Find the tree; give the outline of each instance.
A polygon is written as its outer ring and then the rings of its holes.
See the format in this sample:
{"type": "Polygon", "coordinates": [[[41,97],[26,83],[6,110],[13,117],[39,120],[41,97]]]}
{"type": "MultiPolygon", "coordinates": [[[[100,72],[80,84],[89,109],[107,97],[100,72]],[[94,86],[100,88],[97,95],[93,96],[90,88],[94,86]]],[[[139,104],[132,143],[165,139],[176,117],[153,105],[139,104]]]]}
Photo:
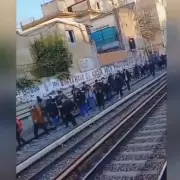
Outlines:
{"type": "Polygon", "coordinates": [[[32,87],[34,85],[34,81],[25,77],[19,77],[21,78],[16,78],[16,86],[17,90],[24,90],[24,89],[32,87]]]}
{"type": "Polygon", "coordinates": [[[45,36],[41,35],[40,38],[36,38],[33,43],[30,44],[30,52],[35,64],[34,69],[33,71],[37,73],[39,77],[40,78],[46,77],[50,77],[54,76],[59,78],[60,79],[65,79],[69,77],[70,75],[69,68],[71,67],[72,63],[72,56],[68,49],[67,48],[62,38],[55,33],[56,34],[49,34],[45,36]]]}
{"type": "Polygon", "coordinates": [[[146,7],[148,8],[143,8],[139,10],[136,13],[137,20],[139,24],[140,31],[143,38],[147,40],[147,41],[150,45],[151,47],[151,51],[152,49],[152,44],[151,42],[157,32],[161,32],[160,26],[159,25],[158,20],[155,15],[150,8],[146,7]]]}

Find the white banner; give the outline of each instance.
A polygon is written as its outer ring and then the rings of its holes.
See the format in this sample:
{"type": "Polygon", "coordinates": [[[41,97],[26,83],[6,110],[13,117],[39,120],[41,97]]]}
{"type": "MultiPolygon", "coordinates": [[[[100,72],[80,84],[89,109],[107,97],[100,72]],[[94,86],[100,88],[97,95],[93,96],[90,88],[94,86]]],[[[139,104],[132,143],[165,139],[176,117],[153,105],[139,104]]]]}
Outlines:
{"type": "MultiPolygon", "coordinates": [[[[59,90],[62,89],[66,89],[70,87],[74,84],[76,86],[82,83],[83,82],[87,82],[90,80],[94,79],[94,80],[102,77],[102,73],[101,69],[97,69],[89,71],[82,73],[78,73],[74,76],[73,76],[66,80],[61,81],[57,79],[53,78],[41,84],[31,88],[26,89],[22,91],[17,91],[16,93],[16,97],[17,101],[22,102],[26,102],[35,100],[37,96],[44,97],[46,96],[53,91],[59,90]]],[[[107,71],[106,73],[108,73],[107,71]]]]}
{"type": "Polygon", "coordinates": [[[73,76],[66,80],[61,81],[57,79],[52,78],[41,84],[31,88],[21,91],[17,91],[16,94],[16,98],[17,102],[27,102],[36,100],[37,95],[38,96],[42,97],[46,97],[47,95],[53,91],[67,89],[73,85],[77,86],[83,82],[89,83],[88,82],[88,81],[103,78],[101,77],[106,77],[111,73],[113,74],[119,70],[121,71],[123,68],[132,68],[133,65],[132,62],[127,61],[123,61],[114,65],[103,67],[100,69],[91,70],[83,73],[78,73],[74,76],[73,76]]]}

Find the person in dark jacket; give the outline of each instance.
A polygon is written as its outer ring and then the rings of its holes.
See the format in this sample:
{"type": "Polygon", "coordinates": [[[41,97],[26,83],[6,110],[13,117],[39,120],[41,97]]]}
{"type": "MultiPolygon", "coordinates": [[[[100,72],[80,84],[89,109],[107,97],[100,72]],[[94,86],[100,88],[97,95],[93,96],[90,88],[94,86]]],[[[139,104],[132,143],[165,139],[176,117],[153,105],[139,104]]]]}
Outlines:
{"type": "Polygon", "coordinates": [[[110,74],[108,78],[108,83],[110,84],[111,88],[111,94],[114,90],[115,92],[115,80],[112,74],[110,74]]]}
{"type": "Polygon", "coordinates": [[[139,68],[137,64],[136,64],[134,68],[134,75],[136,79],[139,79],[139,68]]]}
{"type": "Polygon", "coordinates": [[[61,116],[63,119],[66,126],[67,127],[69,127],[69,123],[70,121],[75,128],[77,125],[77,123],[76,123],[74,115],[73,116],[72,112],[74,109],[74,104],[71,100],[63,98],[61,100],[62,104],[61,109],[61,116]]]}
{"type": "Polygon", "coordinates": [[[87,115],[89,115],[90,117],[90,115],[87,104],[86,99],[85,93],[83,91],[79,90],[78,89],[75,99],[75,101],[78,106],[80,110],[81,116],[84,117],[87,115]]]}
{"type": "Polygon", "coordinates": [[[86,90],[87,92],[90,87],[89,85],[84,82],[83,81],[82,87],[82,91],[86,92],[86,90]]]}
{"type": "Polygon", "coordinates": [[[141,63],[140,68],[141,77],[144,77],[145,76],[145,72],[143,64],[142,65],[141,63]]]}
{"type": "Polygon", "coordinates": [[[59,98],[63,99],[62,98],[68,99],[68,98],[60,89],[58,92],[58,93],[59,98]]]}
{"type": "Polygon", "coordinates": [[[50,126],[53,126],[53,123],[51,117],[49,115],[49,107],[51,103],[52,99],[51,95],[49,98],[49,99],[46,100],[44,111],[44,115],[48,122],[50,126]]]}
{"type": "Polygon", "coordinates": [[[165,66],[164,59],[164,55],[162,53],[160,57],[161,58],[162,66],[163,68],[165,66]]]}
{"type": "MultiPolygon", "coordinates": [[[[76,103],[76,100],[77,92],[80,90],[78,88],[73,85],[72,87],[72,91],[71,92],[73,97],[73,101],[76,103]]],[[[77,104],[76,104],[76,108],[77,108],[77,104]]]]}
{"type": "Polygon", "coordinates": [[[131,78],[131,74],[126,68],[125,70],[124,68],[123,72],[122,76],[123,74],[123,79],[127,86],[127,89],[130,90],[131,90],[130,84],[131,78]]]}
{"type": "Polygon", "coordinates": [[[104,94],[102,89],[100,87],[98,90],[97,88],[96,94],[97,104],[100,110],[101,110],[102,107],[104,109],[105,102],[104,99],[104,94]]]}
{"type": "Polygon", "coordinates": [[[118,75],[122,77],[123,75],[123,73],[118,70],[117,73],[118,74],[120,74],[118,75]]]}
{"type": "Polygon", "coordinates": [[[104,93],[105,97],[106,95],[106,100],[109,101],[111,101],[112,96],[111,93],[111,87],[109,82],[108,84],[108,81],[104,78],[102,78],[102,89],[104,93]]]}
{"type": "Polygon", "coordinates": [[[102,82],[101,82],[97,80],[95,80],[95,84],[94,85],[96,90],[97,90],[101,89],[101,91],[103,87],[102,82]]]}
{"type": "Polygon", "coordinates": [[[143,67],[144,71],[146,75],[149,75],[149,65],[146,61],[143,67]]]}
{"type": "Polygon", "coordinates": [[[48,107],[48,110],[49,116],[52,120],[54,127],[58,130],[59,130],[58,126],[59,122],[59,113],[56,103],[55,99],[52,99],[48,107]]]}
{"type": "Polygon", "coordinates": [[[42,103],[42,99],[38,96],[36,98],[37,103],[42,103]]]}
{"type": "Polygon", "coordinates": [[[74,84],[72,87],[71,93],[73,96],[73,98],[75,94],[77,90],[77,89],[74,84]]]}
{"type": "Polygon", "coordinates": [[[163,55],[163,61],[162,59],[163,63],[163,65],[166,69],[167,67],[167,55],[163,55]]]}
{"type": "Polygon", "coordinates": [[[116,86],[116,90],[119,96],[119,99],[123,97],[123,93],[122,88],[125,83],[124,82],[122,77],[118,74],[117,73],[115,78],[116,86]]]}
{"type": "Polygon", "coordinates": [[[150,72],[153,77],[155,77],[155,62],[154,61],[150,61],[149,68],[150,66],[150,72]]]}
{"type": "MultiPolygon", "coordinates": [[[[58,95],[58,98],[56,100],[57,107],[60,114],[62,120],[65,125],[67,124],[66,121],[66,119],[62,117],[62,100],[58,95]]],[[[62,99],[67,99],[65,98],[64,98],[62,99]]]]}

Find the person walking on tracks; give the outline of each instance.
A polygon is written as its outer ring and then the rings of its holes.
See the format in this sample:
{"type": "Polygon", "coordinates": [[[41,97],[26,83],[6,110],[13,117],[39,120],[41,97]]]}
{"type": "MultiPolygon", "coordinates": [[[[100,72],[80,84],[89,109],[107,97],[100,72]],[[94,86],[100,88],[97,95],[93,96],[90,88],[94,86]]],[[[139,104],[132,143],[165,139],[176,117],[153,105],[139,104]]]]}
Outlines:
{"type": "Polygon", "coordinates": [[[40,106],[33,105],[31,109],[31,114],[34,126],[34,135],[37,140],[38,136],[38,132],[39,128],[42,128],[47,135],[49,135],[48,129],[46,127],[46,123],[44,119],[44,117],[42,111],[42,107],[40,106]]]}
{"type": "Polygon", "coordinates": [[[116,88],[114,76],[110,73],[109,77],[108,78],[108,83],[110,84],[111,88],[111,93],[115,91],[116,88]]]}
{"type": "Polygon", "coordinates": [[[122,88],[124,84],[125,86],[125,84],[122,77],[117,73],[115,78],[116,84],[116,90],[119,96],[119,100],[120,99],[123,97],[123,93],[122,88]]]}
{"type": "Polygon", "coordinates": [[[17,117],[16,119],[16,138],[18,145],[17,150],[20,150],[22,146],[26,144],[26,140],[21,136],[21,134],[23,130],[23,125],[21,121],[21,119],[20,121],[17,117]]]}
{"type": "Polygon", "coordinates": [[[110,102],[111,102],[112,97],[111,90],[110,82],[109,84],[108,81],[104,78],[102,78],[102,89],[105,95],[107,101],[110,102]]]}
{"type": "Polygon", "coordinates": [[[123,75],[122,73],[124,81],[126,84],[128,90],[130,91],[131,90],[130,83],[131,79],[131,75],[129,71],[126,69],[123,70],[123,75]]]}
{"type": "Polygon", "coordinates": [[[75,105],[72,101],[68,99],[62,98],[61,100],[62,104],[61,109],[61,116],[67,128],[69,127],[69,123],[70,121],[75,128],[77,125],[77,123],[76,123],[74,115],[73,116],[72,112],[74,109],[75,105]]]}
{"type": "Polygon", "coordinates": [[[59,117],[59,112],[56,104],[56,100],[54,99],[52,99],[49,105],[49,110],[48,108],[49,112],[48,110],[49,115],[52,120],[54,128],[57,130],[59,130],[58,126],[60,118],[59,117]]]}
{"type": "Polygon", "coordinates": [[[75,101],[78,106],[79,106],[80,112],[82,117],[85,117],[86,115],[90,116],[90,113],[88,109],[87,102],[85,94],[86,93],[80,90],[78,90],[76,94],[76,98],[75,101]]]}
{"type": "Polygon", "coordinates": [[[150,68],[150,72],[153,77],[155,77],[155,62],[154,61],[150,61],[150,66],[149,64],[150,68]]]}
{"type": "Polygon", "coordinates": [[[139,68],[137,64],[135,65],[133,71],[134,69],[134,73],[135,79],[139,79],[139,68]]]}
{"type": "Polygon", "coordinates": [[[99,108],[99,110],[103,109],[104,111],[105,101],[104,97],[104,93],[102,89],[103,88],[98,88],[97,90],[96,88],[96,94],[97,104],[99,108]]]}

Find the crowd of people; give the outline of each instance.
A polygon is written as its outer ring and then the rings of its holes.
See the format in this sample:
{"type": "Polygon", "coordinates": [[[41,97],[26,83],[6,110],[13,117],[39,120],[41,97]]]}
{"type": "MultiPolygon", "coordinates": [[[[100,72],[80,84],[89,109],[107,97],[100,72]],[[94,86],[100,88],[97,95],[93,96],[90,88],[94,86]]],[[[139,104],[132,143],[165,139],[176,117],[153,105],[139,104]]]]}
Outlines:
{"type": "MultiPolygon", "coordinates": [[[[135,65],[132,73],[126,69],[121,72],[119,71],[115,74],[109,74],[109,78],[103,78],[100,80],[95,80],[95,84],[91,86],[83,82],[81,88],[75,87],[75,85],[72,86],[72,91],[71,91],[73,98],[72,100],[67,97],[62,91],[58,91],[58,95],[54,97],[50,96],[46,101],[37,96],[36,104],[32,106],[30,110],[34,127],[34,136],[37,140],[38,136],[38,130],[43,129],[45,134],[49,135],[49,129],[47,128],[47,124],[56,130],[60,130],[60,121],[62,121],[64,125],[68,128],[70,122],[75,128],[77,125],[73,111],[79,109],[80,114],[83,119],[86,119],[86,117],[91,116],[91,112],[97,110],[97,107],[100,111],[105,108],[105,101],[111,102],[113,94],[117,93],[120,100],[123,96],[123,88],[125,85],[130,92],[131,88],[130,83],[133,78],[138,79],[144,76],[150,75],[155,76],[156,69],[161,70],[167,66],[166,59],[163,55],[160,57],[152,60],[143,64],[139,65],[135,65]]],[[[18,119],[16,119],[16,137],[18,144],[18,150],[23,146],[27,142],[22,138],[21,133],[23,129],[22,122],[18,119]]]]}

